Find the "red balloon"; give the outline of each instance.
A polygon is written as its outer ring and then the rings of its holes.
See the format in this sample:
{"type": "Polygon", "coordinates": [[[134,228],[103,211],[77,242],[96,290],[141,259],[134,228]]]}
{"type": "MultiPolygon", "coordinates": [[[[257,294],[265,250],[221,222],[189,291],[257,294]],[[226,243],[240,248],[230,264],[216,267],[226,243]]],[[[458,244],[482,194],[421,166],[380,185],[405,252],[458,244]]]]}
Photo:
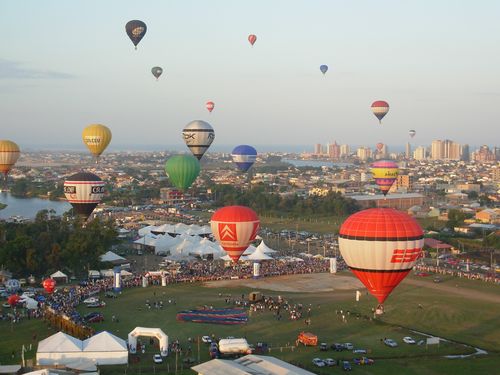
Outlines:
{"type": "Polygon", "coordinates": [[[16,305],[20,300],[21,299],[19,295],[15,294],[10,296],[9,296],[7,300],[8,303],[11,307],[16,305]]]}
{"type": "Polygon", "coordinates": [[[50,278],[48,278],[43,281],[42,285],[46,292],[50,294],[55,290],[56,282],[54,279],[50,278]]]}
{"type": "Polygon", "coordinates": [[[206,109],[211,113],[215,106],[214,102],[210,101],[209,100],[206,104],[206,109]]]}
{"type": "Polygon", "coordinates": [[[211,227],[213,235],[235,263],[236,263],[252,241],[254,240],[259,229],[260,221],[256,213],[250,208],[243,206],[227,206],[216,211],[211,218],[211,227]]]}
{"type": "Polygon", "coordinates": [[[252,46],[253,46],[257,39],[256,35],[252,34],[251,33],[248,37],[248,40],[252,46]]]}
{"type": "Polygon", "coordinates": [[[377,150],[380,152],[384,146],[384,144],[382,143],[377,143],[376,146],[377,150]]]}
{"type": "Polygon", "coordinates": [[[382,304],[391,292],[408,274],[420,256],[423,245],[423,230],[415,219],[403,212],[388,208],[374,208],[357,212],[346,219],[340,228],[339,239],[340,252],[346,263],[354,274],[366,287],[373,296],[382,304]]]}

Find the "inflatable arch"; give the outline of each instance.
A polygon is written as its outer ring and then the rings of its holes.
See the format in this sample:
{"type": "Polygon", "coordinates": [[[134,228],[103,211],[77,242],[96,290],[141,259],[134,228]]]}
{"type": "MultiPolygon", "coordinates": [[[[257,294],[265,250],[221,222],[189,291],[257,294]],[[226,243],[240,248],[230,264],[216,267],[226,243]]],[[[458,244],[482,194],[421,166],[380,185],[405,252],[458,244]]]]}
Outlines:
{"type": "Polygon", "coordinates": [[[137,350],[137,337],[142,336],[154,337],[158,339],[159,343],[160,351],[161,356],[168,356],[168,337],[161,329],[157,328],[136,327],[135,329],[128,334],[128,341],[129,351],[131,354],[135,354],[137,350]]]}

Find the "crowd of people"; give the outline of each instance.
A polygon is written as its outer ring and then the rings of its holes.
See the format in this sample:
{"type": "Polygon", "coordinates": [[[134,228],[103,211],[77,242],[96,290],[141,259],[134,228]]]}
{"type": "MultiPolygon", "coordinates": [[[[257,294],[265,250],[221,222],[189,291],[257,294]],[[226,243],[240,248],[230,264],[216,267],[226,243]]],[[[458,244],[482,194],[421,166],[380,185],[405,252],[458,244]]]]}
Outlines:
{"type": "Polygon", "coordinates": [[[450,276],[469,279],[470,280],[478,280],[491,283],[500,284],[500,277],[497,277],[494,272],[487,273],[473,272],[467,272],[460,269],[447,267],[428,265],[420,265],[415,265],[414,270],[417,272],[423,272],[432,273],[437,275],[450,276]]]}

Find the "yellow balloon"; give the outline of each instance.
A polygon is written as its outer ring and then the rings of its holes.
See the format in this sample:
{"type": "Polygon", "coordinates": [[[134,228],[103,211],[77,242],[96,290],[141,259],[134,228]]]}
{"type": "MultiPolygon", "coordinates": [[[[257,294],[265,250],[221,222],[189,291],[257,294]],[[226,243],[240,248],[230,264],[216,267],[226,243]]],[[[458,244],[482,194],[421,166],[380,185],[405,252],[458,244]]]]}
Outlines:
{"type": "Polygon", "coordinates": [[[97,157],[104,151],[110,142],[112,137],[111,132],[109,128],[103,125],[99,124],[93,124],[88,126],[83,130],[82,135],[82,139],[84,143],[93,155],[97,157]]]}
{"type": "Polygon", "coordinates": [[[0,172],[6,176],[18,159],[20,155],[20,150],[17,144],[11,141],[7,140],[0,140],[0,172]]]}

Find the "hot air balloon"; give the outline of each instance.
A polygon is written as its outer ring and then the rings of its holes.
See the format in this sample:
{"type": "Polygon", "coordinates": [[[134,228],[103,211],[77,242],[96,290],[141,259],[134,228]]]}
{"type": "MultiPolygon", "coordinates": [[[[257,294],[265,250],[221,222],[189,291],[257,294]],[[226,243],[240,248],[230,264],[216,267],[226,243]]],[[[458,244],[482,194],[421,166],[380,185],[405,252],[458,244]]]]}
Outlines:
{"type": "Polygon", "coordinates": [[[409,130],[409,134],[412,139],[416,134],[416,131],[414,130],[409,130]]]}
{"type": "Polygon", "coordinates": [[[156,79],[157,80],[162,75],[163,71],[164,70],[160,67],[156,66],[151,69],[151,71],[152,73],[156,79]]]}
{"type": "Polygon", "coordinates": [[[147,27],[145,23],[139,20],[132,20],[126,23],[126,32],[129,37],[133,43],[136,50],[138,44],[144,36],[147,30],[147,27]]]}
{"type": "Polygon", "coordinates": [[[257,39],[256,35],[252,34],[251,33],[248,37],[248,40],[252,46],[253,46],[257,39]]]}
{"type": "Polygon", "coordinates": [[[388,113],[389,109],[389,105],[387,102],[383,101],[374,101],[371,106],[373,114],[379,119],[379,123],[380,123],[384,116],[388,113]]]}
{"type": "Polygon", "coordinates": [[[15,294],[8,296],[7,303],[12,307],[13,307],[19,303],[21,299],[21,297],[19,295],[15,294]]]}
{"type": "Polygon", "coordinates": [[[6,140],[0,140],[0,172],[4,174],[5,181],[9,172],[13,166],[17,161],[20,155],[20,151],[18,145],[12,141],[6,140]]]}
{"type": "Polygon", "coordinates": [[[391,187],[397,178],[399,170],[398,171],[398,166],[394,161],[386,160],[381,160],[373,163],[371,169],[373,176],[377,185],[379,186],[382,193],[386,196],[391,187]]]}
{"type": "Polygon", "coordinates": [[[323,74],[324,76],[328,70],[328,66],[326,65],[321,65],[320,68],[320,70],[323,74]]]}
{"type": "Polygon", "coordinates": [[[346,219],[339,230],[339,243],[340,251],[346,263],[354,274],[366,287],[371,294],[377,298],[380,310],[383,311],[383,303],[391,292],[408,274],[421,254],[423,243],[423,231],[417,221],[405,213],[391,208],[372,208],[355,213],[346,219]]]}
{"type": "Polygon", "coordinates": [[[199,120],[195,120],[186,125],[182,132],[183,138],[186,144],[195,157],[200,160],[215,138],[215,134],[213,129],[211,125],[204,121],[199,120]]]}
{"type": "Polygon", "coordinates": [[[91,214],[95,208],[100,202],[105,191],[105,182],[100,179],[97,175],[86,172],[80,172],[69,177],[64,183],[64,192],[67,200],[73,207],[76,212],[86,220],[91,214]]]}
{"type": "Polygon", "coordinates": [[[226,206],[216,211],[211,218],[211,228],[214,236],[221,246],[228,254],[231,259],[236,263],[252,241],[254,240],[258,231],[260,223],[258,216],[252,209],[244,206],[226,206]]]}
{"type": "Polygon", "coordinates": [[[200,165],[198,159],[190,155],[175,155],[168,159],[165,165],[165,170],[170,180],[174,186],[183,191],[186,191],[192,184],[198,176],[200,171],[200,165]]]}
{"type": "Polygon", "coordinates": [[[236,165],[241,171],[246,172],[254,163],[256,159],[257,153],[256,149],[254,147],[247,145],[239,145],[234,148],[232,152],[232,157],[233,161],[236,165]]]}
{"type": "Polygon", "coordinates": [[[381,152],[382,148],[383,150],[384,144],[379,142],[379,143],[376,144],[376,147],[379,152],[381,152]]]}
{"type": "Polygon", "coordinates": [[[109,128],[103,125],[99,124],[93,124],[88,126],[83,130],[82,135],[82,140],[89,150],[95,157],[97,162],[98,158],[110,143],[112,136],[111,132],[109,128]]]}
{"type": "Polygon", "coordinates": [[[42,285],[45,291],[50,294],[55,290],[56,282],[54,279],[50,278],[48,278],[43,281],[42,285]]]}
{"type": "Polygon", "coordinates": [[[206,102],[206,109],[211,113],[213,110],[215,106],[215,103],[211,101],[207,101],[209,102],[206,102]]]}

